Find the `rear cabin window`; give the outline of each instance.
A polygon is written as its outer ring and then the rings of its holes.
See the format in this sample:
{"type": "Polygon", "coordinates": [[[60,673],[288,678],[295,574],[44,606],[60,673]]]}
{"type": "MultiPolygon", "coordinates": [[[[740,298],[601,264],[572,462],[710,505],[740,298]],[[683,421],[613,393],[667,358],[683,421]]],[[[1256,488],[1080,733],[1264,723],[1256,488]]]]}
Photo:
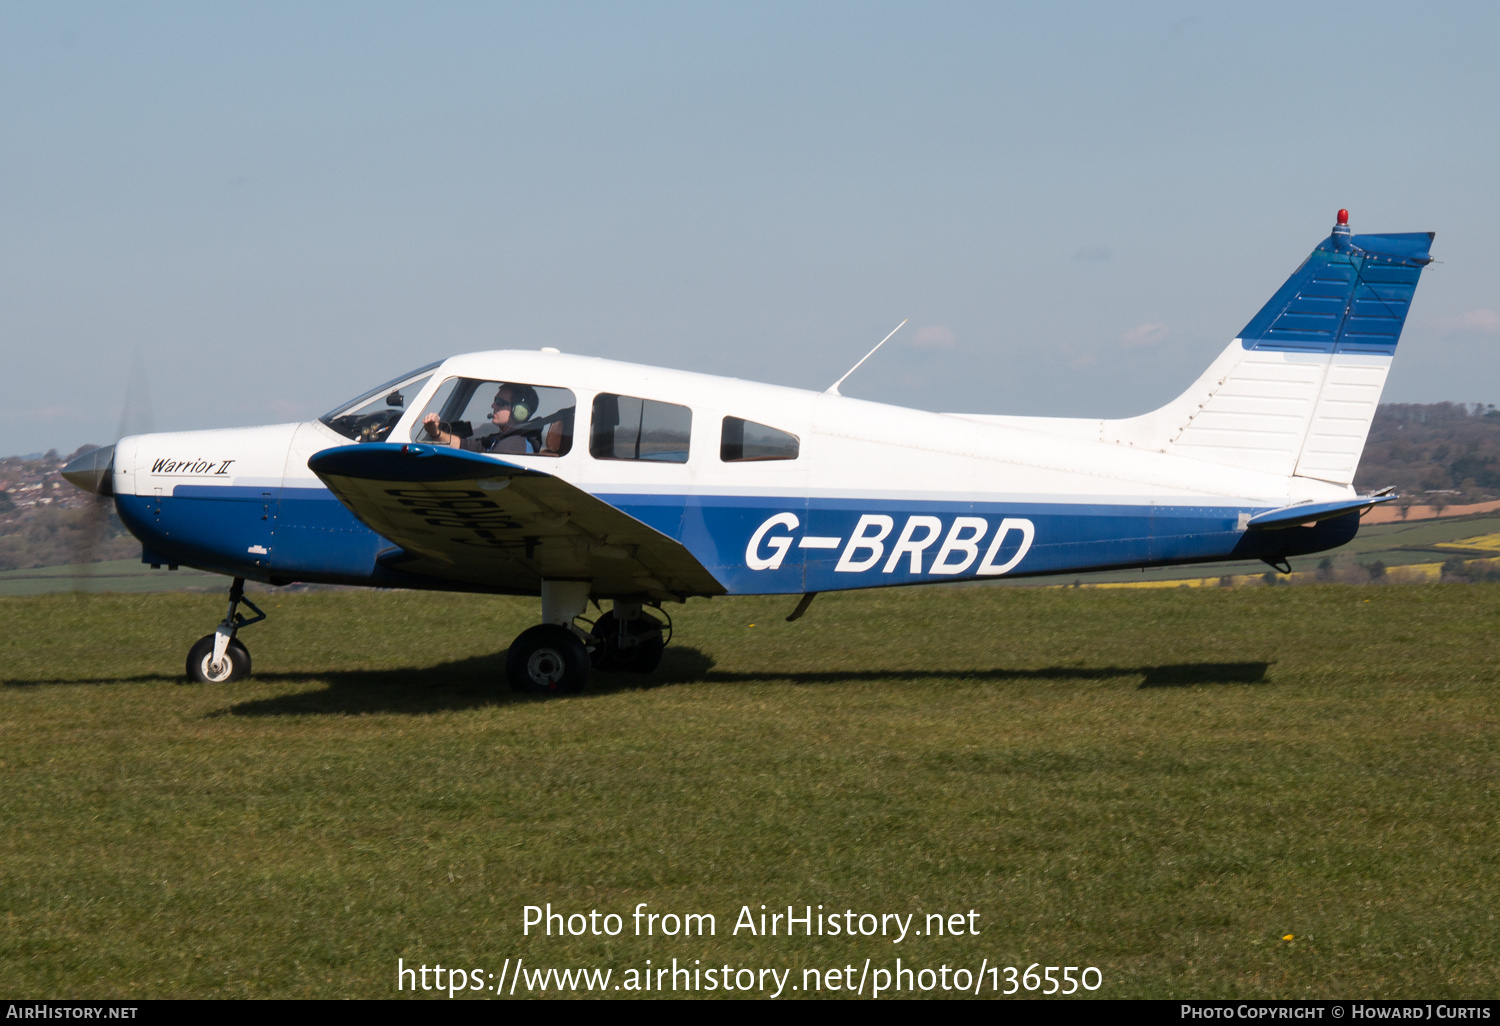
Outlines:
{"type": "Polygon", "coordinates": [[[799,440],[796,435],[765,425],[735,417],[724,417],[722,427],[720,457],[723,462],[739,462],[785,460],[795,460],[799,453],[799,440]]]}
{"type": "Polygon", "coordinates": [[[458,378],[450,378],[442,383],[412,427],[412,441],[502,455],[564,456],[572,447],[576,400],[569,389],[520,382],[458,378]]]}
{"type": "Polygon", "coordinates": [[[594,458],[608,460],[639,460],[659,462],[684,463],[688,460],[692,413],[686,406],[628,396],[602,393],[594,397],[589,451],[594,458]]]}

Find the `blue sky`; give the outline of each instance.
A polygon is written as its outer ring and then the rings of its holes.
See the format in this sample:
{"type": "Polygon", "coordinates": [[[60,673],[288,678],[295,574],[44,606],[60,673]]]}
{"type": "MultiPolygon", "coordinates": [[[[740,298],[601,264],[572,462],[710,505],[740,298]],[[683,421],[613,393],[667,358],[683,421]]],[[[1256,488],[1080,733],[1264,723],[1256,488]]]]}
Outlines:
{"type": "Polygon", "coordinates": [[[1500,402],[1500,257],[1485,239],[1497,224],[1500,7],[1476,4],[711,4],[10,4],[0,6],[0,363],[11,399],[0,413],[0,452],[61,451],[116,435],[133,366],[145,372],[157,430],[228,426],[309,418],[401,371],[459,351],[539,346],[823,389],[904,317],[912,323],[842,387],[846,394],[932,409],[1107,416],[1144,412],[1177,394],[1250,318],[1348,206],[1356,232],[1434,230],[1439,234],[1396,360],[1385,400],[1500,402]]]}

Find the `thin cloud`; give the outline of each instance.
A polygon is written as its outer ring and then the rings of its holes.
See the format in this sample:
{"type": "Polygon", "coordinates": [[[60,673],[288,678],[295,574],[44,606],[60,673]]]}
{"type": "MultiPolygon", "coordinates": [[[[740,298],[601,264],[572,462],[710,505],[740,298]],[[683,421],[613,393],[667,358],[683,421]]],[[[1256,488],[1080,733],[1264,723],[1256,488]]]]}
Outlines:
{"type": "Polygon", "coordinates": [[[1168,326],[1160,323],[1144,323],[1136,326],[1120,336],[1120,342],[1127,347],[1140,347],[1154,345],[1164,340],[1168,334],[1168,326]]]}
{"type": "Polygon", "coordinates": [[[1443,333],[1447,335],[1482,335],[1489,336],[1500,335],[1500,313],[1488,308],[1478,308],[1448,319],[1442,323],[1443,333]]]}
{"type": "Polygon", "coordinates": [[[9,422],[54,422],[70,416],[76,416],[78,410],[64,405],[54,405],[22,410],[6,410],[0,411],[0,421],[9,422]]]}
{"type": "Polygon", "coordinates": [[[306,402],[296,402],[288,399],[271,399],[267,405],[270,410],[275,416],[289,418],[300,419],[306,415],[306,402]]]}
{"type": "Polygon", "coordinates": [[[1095,262],[1107,261],[1111,259],[1113,253],[1109,247],[1082,247],[1075,252],[1071,259],[1076,261],[1095,262]]]}
{"type": "Polygon", "coordinates": [[[955,348],[955,335],[950,329],[940,326],[929,326],[918,329],[913,337],[911,345],[917,348],[939,350],[945,350],[955,348]]]}
{"type": "Polygon", "coordinates": [[[1094,365],[1097,361],[1097,354],[1093,349],[1087,348],[1080,349],[1072,345],[1064,343],[1057,346],[1057,354],[1066,364],[1070,369],[1082,369],[1094,365]]]}

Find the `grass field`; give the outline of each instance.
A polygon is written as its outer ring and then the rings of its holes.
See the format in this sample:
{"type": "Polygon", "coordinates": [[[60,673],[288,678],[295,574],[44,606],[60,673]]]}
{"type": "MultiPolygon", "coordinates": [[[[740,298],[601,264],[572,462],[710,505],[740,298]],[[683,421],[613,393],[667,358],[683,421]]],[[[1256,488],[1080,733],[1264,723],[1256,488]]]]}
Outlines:
{"type": "Polygon", "coordinates": [[[258,675],[230,687],[179,684],[185,649],[223,614],[220,595],[63,595],[0,599],[0,912],[0,973],[9,996],[395,996],[397,960],[495,971],[519,956],[530,966],[643,968],[645,960],[788,969],[880,966],[1093,965],[1103,973],[1099,996],[1493,996],[1500,991],[1500,831],[1496,819],[1500,740],[1499,585],[1132,591],[950,587],[821,596],[801,622],[784,623],[792,599],[697,600],[676,611],[677,637],[655,679],[599,678],[583,697],[545,702],[515,698],[499,684],[505,642],[535,618],[534,601],[387,592],[268,595],[269,621],[244,632],[258,675]],[[741,905],[884,913],[978,912],[979,936],[884,938],[731,936],[741,905]],[[626,914],[620,937],[522,937],[522,906],[550,902],[556,910],[626,914]],[[658,913],[714,912],[715,937],[633,938],[627,914],[641,901],[658,913]]]}

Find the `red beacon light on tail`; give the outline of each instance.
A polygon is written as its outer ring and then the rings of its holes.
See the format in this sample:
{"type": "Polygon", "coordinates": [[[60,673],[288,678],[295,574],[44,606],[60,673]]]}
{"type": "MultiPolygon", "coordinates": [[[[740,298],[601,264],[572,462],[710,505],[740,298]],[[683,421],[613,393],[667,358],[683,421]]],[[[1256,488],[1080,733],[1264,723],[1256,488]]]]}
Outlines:
{"type": "Polygon", "coordinates": [[[1347,209],[1340,209],[1337,214],[1337,225],[1347,227],[1349,222],[1349,213],[1347,209]]]}

